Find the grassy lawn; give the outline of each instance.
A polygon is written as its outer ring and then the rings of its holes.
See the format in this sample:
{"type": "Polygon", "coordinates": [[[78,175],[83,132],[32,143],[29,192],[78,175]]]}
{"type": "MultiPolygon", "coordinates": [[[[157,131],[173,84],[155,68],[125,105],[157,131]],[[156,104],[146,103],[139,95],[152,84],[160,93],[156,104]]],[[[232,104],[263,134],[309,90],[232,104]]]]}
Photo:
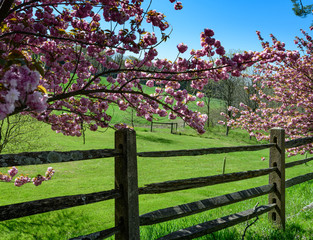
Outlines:
{"type": "MultiPolygon", "coordinates": [[[[113,226],[114,219],[113,200],[89,205],[7,221],[0,223],[0,239],[48,239],[65,239],[102,230],[113,226]]],[[[12,183],[0,183],[0,205],[15,203],[59,196],[93,192],[113,189],[114,183],[114,162],[112,158],[86,161],[52,164],[56,172],[52,181],[45,182],[40,186],[36,187],[30,184],[20,187],[14,187],[12,183]]],[[[226,173],[264,168],[268,168],[268,149],[256,152],[231,153],[191,157],[153,158],[138,158],[139,187],[149,183],[221,174],[223,166],[223,160],[226,156],[226,173]],[[261,161],[262,157],[266,157],[266,161],[261,161]]],[[[191,129],[179,129],[181,134],[169,134],[169,129],[158,129],[152,132],[144,128],[136,128],[137,136],[137,152],[150,151],[201,148],[255,144],[255,140],[250,140],[247,134],[240,131],[231,131],[229,137],[225,137],[218,128],[198,137],[191,129]]],[[[313,216],[313,211],[300,211],[304,207],[313,201],[313,190],[312,181],[287,189],[287,231],[283,233],[270,226],[265,213],[247,232],[246,239],[313,239],[313,232],[311,227],[313,216]]],[[[267,177],[259,177],[259,178],[183,191],[154,195],[140,195],[140,214],[166,207],[177,205],[267,184],[267,177]]],[[[259,201],[259,205],[267,204],[267,196],[257,198],[169,222],[140,228],[142,239],[154,239],[175,230],[251,208],[259,201]]],[[[81,138],[68,137],[52,132],[47,125],[41,129],[46,132],[44,141],[49,143],[43,148],[37,150],[58,150],[62,151],[107,148],[114,148],[114,130],[109,130],[102,132],[87,132],[85,146],[81,138]]],[[[246,224],[240,224],[235,227],[198,239],[240,239],[246,224]]],[[[295,167],[287,170],[287,178],[295,177],[312,171],[312,163],[295,167]]],[[[39,173],[43,174],[49,165],[19,167],[20,173],[35,175],[39,173]]],[[[287,161],[293,161],[304,157],[298,156],[291,158],[287,158],[287,161]]],[[[2,168],[0,172],[6,172],[7,168],[2,168]]]]}

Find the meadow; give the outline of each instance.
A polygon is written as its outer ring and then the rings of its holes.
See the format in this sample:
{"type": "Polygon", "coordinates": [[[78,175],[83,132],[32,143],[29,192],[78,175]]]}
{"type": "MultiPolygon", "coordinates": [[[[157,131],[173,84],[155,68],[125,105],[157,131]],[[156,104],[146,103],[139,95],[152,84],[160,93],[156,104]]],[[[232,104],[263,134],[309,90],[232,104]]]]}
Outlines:
{"type": "MultiPolygon", "coordinates": [[[[30,184],[20,187],[16,187],[11,183],[0,182],[0,205],[4,205],[21,202],[66,195],[80,194],[113,189],[114,185],[114,160],[109,158],[77,162],[19,167],[19,172],[33,176],[39,173],[43,174],[48,166],[52,166],[56,171],[55,175],[51,181],[45,182],[40,186],[36,187],[30,184]]],[[[60,240],[91,233],[112,227],[114,223],[113,200],[109,201],[6,221],[0,223],[0,239],[53,239],[60,240]]],[[[226,173],[264,168],[268,167],[268,150],[261,151],[222,154],[188,157],[174,157],[165,159],[157,158],[138,158],[139,187],[154,182],[222,174],[223,161],[226,156],[226,173]],[[262,157],[267,159],[261,162],[262,157]]],[[[135,128],[137,135],[137,152],[164,150],[171,150],[256,144],[256,140],[250,140],[247,134],[239,130],[232,131],[228,137],[223,136],[224,128],[216,127],[200,136],[188,128],[180,128],[178,134],[169,134],[169,129],[158,129],[152,132],[145,128],[135,128]]],[[[261,216],[258,221],[248,229],[245,239],[313,239],[313,231],[311,226],[313,222],[313,211],[302,211],[301,209],[313,201],[313,194],[312,181],[287,189],[287,227],[285,232],[279,231],[268,222],[266,214],[261,216]]],[[[140,214],[163,208],[216,196],[267,184],[267,176],[237,182],[155,195],[140,195],[140,214]]],[[[267,196],[253,199],[184,218],[151,226],[141,227],[141,239],[155,239],[175,230],[220,217],[253,208],[259,201],[259,205],[267,204],[267,196]]],[[[37,139],[45,144],[37,151],[50,150],[81,150],[107,148],[114,148],[114,131],[109,129],[103,132],[86,132],[86,145],[81,138],[68,137],[52,132],[48,126],[43,125],[39,130],[45,133],[43,139],[37,139]]],[[[243,223],[234,227],[197,239],[240,239],[247,224],[243,223]]],[[[286,179],[312,171],[312,163],[292,168],[287,170],[286,179]]],[[[303,158],[303,156],[292,157],[286,160],[291,161],[303,158]]],[[[6,172],[8,168],[1,168],[0,172],[6,172]]]]}

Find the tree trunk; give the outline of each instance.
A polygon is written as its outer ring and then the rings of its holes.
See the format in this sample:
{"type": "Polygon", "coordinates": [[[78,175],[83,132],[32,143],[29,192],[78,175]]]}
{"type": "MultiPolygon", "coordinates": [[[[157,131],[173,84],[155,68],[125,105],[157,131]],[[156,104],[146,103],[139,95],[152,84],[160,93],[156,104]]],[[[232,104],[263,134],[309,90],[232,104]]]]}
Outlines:
{"type": "Polygon", "coordinates": [[[207,103],[207,114],[208,118],[207,123],[207,128],[211,127],[210,126],[210,98],[208,98],[207,103]]]}
{"type": "MultiPolygon", "coordinates": [[[[229,126],[226,126],[226,136],[230,135],[229,134],[230,128],[229,126]]],[[[227,114],[230,119],[231,117],[231,113],[232,115],[231,111],[227,111],[227,114]]]]}
{"type": "Polygon", "coordinates": [[[132,108],[131,113],[131,125],[134,129],[134,111],[132,108]]]}
{"type": "Polygon", "coordinates": [[[229,134],[230,128],[228,125],[226,128],[226,136],[230,135],[229,134]]]}

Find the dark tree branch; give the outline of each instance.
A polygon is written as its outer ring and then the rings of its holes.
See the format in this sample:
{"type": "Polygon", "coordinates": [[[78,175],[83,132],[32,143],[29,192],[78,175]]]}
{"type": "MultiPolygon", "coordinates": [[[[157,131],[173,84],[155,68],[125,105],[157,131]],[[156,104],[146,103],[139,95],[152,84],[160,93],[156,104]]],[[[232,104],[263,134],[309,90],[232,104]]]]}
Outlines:
{"type": "Polygon", "coordinates": [[[9,11],[14,1],[15,0],[2,0],[0,8],[0,24],[2,23],[5,18],[9,15],[9,11]]]}

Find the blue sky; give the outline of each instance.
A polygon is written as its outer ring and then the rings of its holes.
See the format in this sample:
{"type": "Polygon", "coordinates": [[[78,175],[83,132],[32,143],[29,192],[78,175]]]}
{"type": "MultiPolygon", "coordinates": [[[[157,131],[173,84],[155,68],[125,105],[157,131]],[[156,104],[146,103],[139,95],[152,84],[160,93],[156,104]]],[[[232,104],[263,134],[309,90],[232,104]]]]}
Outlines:
{"type": "MultiPolygon", "coordinates": [[[[273,33],[280,41],[285,42],[288,49],[297,49],[293,42],[296,35],[301,36],[300,28],[310,32],[309,27],[313,20],[313,16],[302,18],[295,16],[292,10],[292,4],[290,0],[181,0],[183,4],[183,9],[179,11],[175,11],[172,4],[167,0],[153,0],[151,8],[163,12],[167,17],[167,19],[173,28],[173,32],[169,40],[158,48],[159,54],[159,58],[175,59],[177,53],[176,44],[183,42],[189,46],[188,50],[200,48],[200,34],[204,28],[209,28],[214,30],[216,39],[220,40],[226,51],[233,49],[260,51],[261,46],[255,31],[259,30],[265,39],[270,40],[269,34],[273,33]]],[[[311,1],[303,0],[303,4],[309,4],[311,1]]]]}

